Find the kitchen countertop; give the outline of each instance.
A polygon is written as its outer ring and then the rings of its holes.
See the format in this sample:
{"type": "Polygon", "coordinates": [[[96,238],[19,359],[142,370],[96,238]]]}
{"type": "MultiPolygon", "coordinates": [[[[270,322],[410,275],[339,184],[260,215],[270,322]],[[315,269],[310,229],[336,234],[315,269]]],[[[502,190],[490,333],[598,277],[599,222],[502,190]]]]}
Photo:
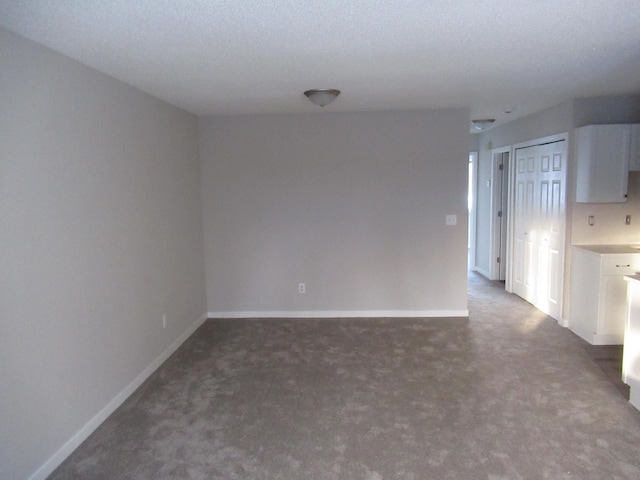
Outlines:
{"type": "Polygon", "coordinates": [[[640,282],[640,274],[637,274],[633,275],[627,275],[623,278],[626,280],[631,281],[636,281],[640,282]]]}
{"type": "Polygon", "coordinates": [[[603,245],[572,245],[573,247],[582,249],[593,252],[599,254],[640,254],[640,245],[617,245],[605,244],[603,245]]]}

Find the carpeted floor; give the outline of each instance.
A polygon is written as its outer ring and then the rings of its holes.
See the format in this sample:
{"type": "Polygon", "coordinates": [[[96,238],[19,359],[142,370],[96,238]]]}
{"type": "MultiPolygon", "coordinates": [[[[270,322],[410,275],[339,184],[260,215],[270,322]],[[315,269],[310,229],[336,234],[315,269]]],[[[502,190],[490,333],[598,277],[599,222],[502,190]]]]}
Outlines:
{"type": "Polygon", "coordinates": [[[630,387],[622,382],[621,375],[622,365],[623,349],[623,345],[591,345],[585,341],[580,342],[588,353],[609,379],[616,387],[627,401],[630,395],[630,387]]]}
{"type": "Polygon", "coordinates": [[[640,479],[640,412],[633,408],[586,351],[580,339],[515,296],[505,293],[501,284],[470,275],[470,318],[428,319],[208,320],[166,363],[54,472],[50,479],[134,479],[387,480],[568,479],[572,480],[640,479]]]}

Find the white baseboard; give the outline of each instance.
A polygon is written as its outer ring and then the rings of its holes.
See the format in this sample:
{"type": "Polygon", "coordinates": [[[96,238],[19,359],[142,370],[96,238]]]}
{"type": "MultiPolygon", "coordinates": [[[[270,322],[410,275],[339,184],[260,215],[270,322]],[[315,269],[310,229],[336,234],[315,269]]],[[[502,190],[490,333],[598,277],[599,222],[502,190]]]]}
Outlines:
{"type": "Polygon", "coordinates": [[[593,342],[589,342],[595,345],[623,345],[624,341],[624,335],[619,335],[611,334],[613,335],[599,334],[593,334],[593,342]]]}
{"type": "Polygon", "coordinates": [[[575,328],[575,325],[569,324],[568,328],[574,333],[590,344],[593,345],[623,345],[623,335],[608,335],[592,333],[585,335],[579,328],[575,328]]]}
{"type": "Polygon", "coordinates": [[[388,317],[395,318],[420,318],[425,317],[429,318],[440,317],[469,317],[469,310],[387,310],[357,311],[349,310],[347,311],[250,311],[238,312],[232,311],[208,312],[208,317],[215,319],[268,318],[358,318],[367,317],[384,318],[388,317]]]}
{"type": "Polygon", "coordinates": [[[237,318],[332,318],[377,317],[408,318],[425,317],[429,318],[442,317],[468,317],[469,310],[376,310],[374,311],[270,311],[226,312],[209,312],[197,320],[175,340],[142,372],[75,434],[53,455],[29,477],[29,480],[44,480],[85,440],[164,362],[202,325],[207,318],[237,318]]]}
{"type": "Polygon", "coordinates": [[[29,478],[29,480],[44,480],[92,433],[160,366],[164,362],[201,326],[208,317],[204,315],[196,321],[184,332],[175,340],[141,373],[88,422],[33,474],[29,478]]]}

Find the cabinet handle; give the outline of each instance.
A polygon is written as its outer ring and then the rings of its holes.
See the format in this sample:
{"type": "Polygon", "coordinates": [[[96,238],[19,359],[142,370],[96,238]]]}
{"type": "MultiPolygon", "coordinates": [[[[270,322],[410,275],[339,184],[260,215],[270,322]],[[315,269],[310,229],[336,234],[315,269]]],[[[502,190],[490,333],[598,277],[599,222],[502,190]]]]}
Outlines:
{"type": "Polygon", "coordinates": [[[619,267],[626,268],[630,267],[630,264],[624,265],[617,264],[616,267],[619,267]]]}

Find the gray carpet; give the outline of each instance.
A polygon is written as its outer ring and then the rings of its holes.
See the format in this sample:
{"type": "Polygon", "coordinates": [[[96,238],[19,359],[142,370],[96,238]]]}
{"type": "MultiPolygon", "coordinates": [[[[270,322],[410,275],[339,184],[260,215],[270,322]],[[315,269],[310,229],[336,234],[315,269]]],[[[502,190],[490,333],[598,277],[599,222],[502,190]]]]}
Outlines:
{"type": "Polygon", "coordinates": [[[591,358],[577,337],[515,296],[505,293],[501,284],[470,275],[470,319],[442,319],[208,320],[167,362],[52,474],[51,479],[298,479],[302,480],[545,479],[640,479],[640,413],[631,406],[591,358]]]}
{"type": "Polygon", "coordinates": [[[630,387],[622,382],[621,376],[623,349],[623,345],[591,345],[585,341],[580,342],[591,357],[602,370],[610,381],[614,384],[627,401],[630,396],[630,387]]]}

